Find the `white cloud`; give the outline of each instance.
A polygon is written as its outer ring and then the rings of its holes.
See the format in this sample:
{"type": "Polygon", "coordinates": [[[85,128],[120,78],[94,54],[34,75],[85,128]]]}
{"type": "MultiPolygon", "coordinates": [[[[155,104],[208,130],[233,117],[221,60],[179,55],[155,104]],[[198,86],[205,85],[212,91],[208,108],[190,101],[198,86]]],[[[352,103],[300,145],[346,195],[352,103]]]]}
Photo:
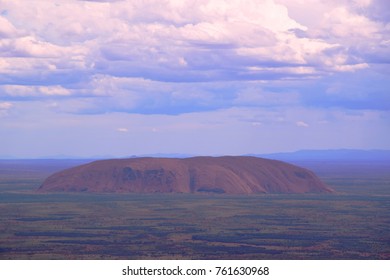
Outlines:
{"type": "MultiPolygon", "coordinates": [[[[0,1],[0,5],[5,12],[0,16],[0,34],[5,34],[0,40],[0,83],[7,85],[1,94],[10,97],[77,97],[77,100],[62,102],[60,108],[68,112],[89,112],[100,113],[117,111],[135,113],[184,113],[199,110],[212,110],[234,106],[284,106],[299,103],[299,90],[283,91],[283,83],[290,81],[307,81],[342,72],[357,72],[372,66],[368,58],[374,54],[384,58],[388,52],[388,29],[358,10],[373,5],[369,0],[339,1],[304,0],[300,1],[276,0],[223,0],[209,1],[205,0],[95,1],[0,1]],[[260,93],[252,92],[250,84],[252,80],[271,83],[275,80],[281,81],[278,95],[266,89],[260,93]],[[239,87],[220,86],[228,81],[241,82],[239,87]]],[[[268,86],[262,83],[259,88],[268,86]]]]}
{"type": "Polygon", "coordinates": [[[372,0],[353,0],[353,1],[358,8],[364,8],[370,6],[372,4],[372,0]]]}
{"type": "MultiPolygon", "coordinates": [[[[385,9],[386,4],[380,4],[384,1],[377,0],[373,1],[367,0],[332,0],[328,1],[314,0],[293,1],[285,0],[275,0],[288,8],[290,16],[306,26],[307,28],[306,32],[300,35],[311,40],[316,39],[339,47],[339,53],[345,56],[345,61],[333,60],[334,53],[325,52],[321,56],[321,61],[326,62],[325,68],[331,71],[350,71],[350,65],[369,62],[370,58],[380,53],[382,57],[385,57],[382,45],[389,39],[389,34],[386,25],[389,21],[381,20],[378,13],[381,9],[385,9]],[[343,68],[344,64],[349,67],[343,68]]],[[[387,56],[390,56],[388,49],[387,56]]]]}
{"type": "Polygon", "coordinates": [[[241,22],[256,25],[274,31],[284,31],[295,28],[304,29],[306,28],[288,16],[288,11],[285,6],[277,4],[273,1],[267,0],[248,0],[240,1],[236,0],[232,1],[222,0],[217,1],[208,1],[203,5],[201,7],[204,17],[211,18],[211,21],[219,21],[229,23],[241,22]]]}
{"type": "Polygon", "coordinates": [[[10,65],[7,61],[7,60],[0,57],[0,73],[4,73],[8,72],[8,68],[9,70],[10,65]]]}
{"type": "Polygon", "coordinates": [[[22,97],[31,98],[45,98],[48,96],[68,96],[72,94],[71,91],[61,86],[33,86],[11,85],[0,86],[0,97],[13,97],[18,98],[22,97]]]}
{"type": "Polygon", "coordinates": [[[346,7],[335,7],[335,8],[324,14],[323,21],[322,25],[327,35],[331,34],[334,36],[345,39],[345,38],[352,39],[357,37],[362,38],[369,38],[373,36],[377,36],[375,32],[379,31],[380,25],[372,21],[366,17],[352,12],[346,7]]]}
{"type": "Polygon", "coordinates": [[[119,132],[123,133],[127,133],[129,131],[128,128],[117,128],[116,130],[119,132]]]}
{"type": "Polygon", "coordinates": [[[0,93],[3,97],[8,96],[27,96],[33,93],[33,91],[32,87],[28,86],[14,85],[4,85],[6,86],[1,86],[1,90],[0,93]]]}
{"type": "Polygon", "coordinates": [[[301,127],[309,127],[309,126],[306,122],[302,121],[297,121],[296,124],[296,126],[301,127]]]}
{"type": "Polygon", "coordinates": [[[44,57],[48,58],[53,57],[58,57],[63,55],[61,48],[52,44],[48,42],[39,41],[32,36],[27,36],[25,37],[18,38],[9,44],[12,49],[10,56],[16,56],[14,57],[22,56],[40,57],[44,57]]]}
{"type": "Polygon", "coordinates": [[[84,1],[76,0],[40,1],[0,0],[0,115],[8,120],[0,123],[2,152],[18,154],[71,153],[94,156],[102,151],[119,155],[160,152],[221,153],[247,153],[265,151],[293,150],[303,148],[360,147],[380,146],[388,148],[389,122],[389,89],[388,74],[390,31],[385,0],[180,0],[128,0],[114,1],[94,0],[84,1]],[[52,145],[47,145],[47,139],[51,139],[52,145]]]}
{"type": "Polygon", "coordinates": [[[13,106],[13,104],[9,102],[0,102],[0,117],[7,116],[8,114],[8,110],[12,108],[13,106]]]}
{"type": "Polygon", "coordinates": [[[347,65],[349,64],[341,65],[336,65],[334,68],[335,70],[343,72],[353,72],[359,70],[364,69],[369,67],[369,64],[365,63],[358,63],[360,64],[347,65]]]}
{"type": "Polygon", "coordinates": [[[12,103],[8,102],[0,102],[0,110],[5,110],[9,109],[13,106],[12,103]]]}
{"type": "Polygon", "coordinates": [[[61,86],[47,86],[45,87],[39,87],[39,91],[44,94],[50,96],[66,96],[71,95],[71,92],[67,89],[66,89],[61,86]]]}
{"type": "MultiPolygon", "coordinates": [[[[380,31],[380,26],[342,6],[338,7],[331,2],[327,5],[321,5],[315,0],[304,1],[309,7],[284,1],[262,0],[229,1],[225,0],[211,1],[159,1],[152,1],[86,1],[61,1],[56,3],[49,1],[1,1],[3,9],[7,10],[7,16],[1,18],[9,38],[0,40],[0,52],[8,58],[1,64],[14,65],[10,68],[1,67],[2,71],[10,73],[16,70],[20,74],[44,65],[51,74],[66,69],[92,72],[97,71],[111,75],[138,76],[153,79],[174,79],[184,68],[186,78],[195,80],[210,77],[222,80],[227,70],[237,79],[252,79],[257,74],[241,71],[247,67],[258,67],[266,63],[271,65],[269,73],[277,72],[288,77],[292,75],[322,74],[322,68],[337,71],[349,71],[353,65],[365,62],[348,63],[349,55],[344,53],[346,59],[342,61],[326,51],[342,46],[345,42],[334,40],[341,36],[351,38],[355,36],[366,37],[380,31]],[[297,18],[290,17],[290,9],[307,11],[317,4],[323,15],[316,22],[304,20],[308,15],[297,18]],[[300,37],[290,30],[298,30],[308,33],[309,37],[300,37]],[[27,61],[16,61],[12,58],[22,56],[32,57],[27,61]],[[289,68],[280,68],[273,66],[281,63],[293,65],[289,68]],[[293,64],[300,64],[295,71],[293,64]],[[325,38],[330,34],[336,38],[325,38]]],[[[359,6],[369,5],[369,1],[356,1],[359,6]]]]}
{"type": "Polygon", "coordinates": [[[0,37],[4,38],[9,37],[15,36],[18,32],[14,25],[5,18],[2,16],[0,16],[0,37]]]}

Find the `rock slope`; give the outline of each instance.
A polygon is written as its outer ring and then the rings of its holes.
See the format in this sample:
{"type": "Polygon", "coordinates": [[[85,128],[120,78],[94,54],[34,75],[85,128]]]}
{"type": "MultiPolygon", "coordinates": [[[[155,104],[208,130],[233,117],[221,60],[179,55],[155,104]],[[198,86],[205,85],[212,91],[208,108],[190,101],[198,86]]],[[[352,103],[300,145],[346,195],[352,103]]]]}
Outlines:
{"type": "Polygon", "coordinates": [[[271,193],[325,193],[332,192],[316,175],[306,169],[279,161],[245,156],[226,156],[222,157],[197,157],[180,159],[174,158],[140,158],[101,160],[64,170],[56,173],[47,178],[37,191],[42,192],[90,192],[103,193],[110,192],[129,193],[215,193],[238,194],[271,193]]]}

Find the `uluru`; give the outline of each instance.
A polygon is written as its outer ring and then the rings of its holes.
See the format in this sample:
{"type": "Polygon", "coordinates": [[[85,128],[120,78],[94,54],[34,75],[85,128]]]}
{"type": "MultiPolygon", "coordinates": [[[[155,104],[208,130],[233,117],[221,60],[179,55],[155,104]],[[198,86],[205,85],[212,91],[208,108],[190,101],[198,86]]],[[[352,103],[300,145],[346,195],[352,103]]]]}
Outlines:
{"type": "Polygon", "coordinates": [[[48,177],[39,188],[37,192],[82,192],[105,193],[215,193],[238,194],[273,193],[326,193],[333,192],[315,174],[306,169],[280,161],[246,156],[225,156],[221,157],[164,158],[151,158],[153,157],[121,159],[100,160],[67,169],[56,173],[48,177]]]}

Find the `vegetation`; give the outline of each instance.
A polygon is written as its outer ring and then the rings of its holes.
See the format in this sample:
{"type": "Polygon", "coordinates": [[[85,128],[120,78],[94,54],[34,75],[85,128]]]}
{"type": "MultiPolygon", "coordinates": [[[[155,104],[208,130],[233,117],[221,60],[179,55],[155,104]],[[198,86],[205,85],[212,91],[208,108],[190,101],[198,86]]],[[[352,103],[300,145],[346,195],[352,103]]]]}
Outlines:
{"type": "Polygon", "coordinates": [[[390,180],[386,178],[359,178],[358,173],[355,178],[329,177],[323,179],[336,190],[337,194],[267,195],[236,196],[223,194],[90,194],[86,193],[38,194],[33,192],[43,180],[42,173],[31,173],[27,176],[15,173],[0,177],[0,259],[390,259],[390,180]]]}

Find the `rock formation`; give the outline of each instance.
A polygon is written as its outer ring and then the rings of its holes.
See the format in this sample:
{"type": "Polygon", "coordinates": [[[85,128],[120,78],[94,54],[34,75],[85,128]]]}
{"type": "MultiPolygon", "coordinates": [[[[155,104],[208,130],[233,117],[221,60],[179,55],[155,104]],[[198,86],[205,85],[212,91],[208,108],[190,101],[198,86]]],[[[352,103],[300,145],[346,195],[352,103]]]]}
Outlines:
{"type": "Polygon", "coordinates": [[[174,158],[141,158],[100,160],[61,171],[48,177],[37,191],[42,192],[84,192],[155,193],[215,193],[238,194],[271,193],[325,193],[333,191],[322,183],[317,176],[310,171],[297,166],[279,161],[245,156],[224,156],[222,157],[197,157],[180,159],[174,158]]]}

